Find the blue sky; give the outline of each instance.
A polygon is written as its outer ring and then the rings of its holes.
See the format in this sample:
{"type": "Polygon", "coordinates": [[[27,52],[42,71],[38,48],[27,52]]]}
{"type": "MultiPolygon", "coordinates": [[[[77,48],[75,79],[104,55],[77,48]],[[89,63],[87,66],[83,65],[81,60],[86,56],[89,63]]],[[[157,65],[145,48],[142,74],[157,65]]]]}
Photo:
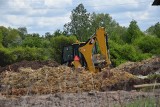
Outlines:
{"type": "Polygon", "coordinates": [[[153,25],[158,22],[160,22],[160,6],[151,6],[154,0],[0,0],[0,26],[11,27],[15,28],[22,27],[27,27],[28,33],[38,33],[42,35],[43,35],[47,32],[53,33],[54,31],[58,29],[63,30],[63,25],[71,20],[70,19],[71,12],[78,4],[83,3],[83,4],[89,13],[95,12],[96,13],[107,13],[111,15],[113,19],[114,19],[122,26],[126,26],[127,28],[131,20],[136,20],[141,30],[145,30],[152,25],[153,25]]]}

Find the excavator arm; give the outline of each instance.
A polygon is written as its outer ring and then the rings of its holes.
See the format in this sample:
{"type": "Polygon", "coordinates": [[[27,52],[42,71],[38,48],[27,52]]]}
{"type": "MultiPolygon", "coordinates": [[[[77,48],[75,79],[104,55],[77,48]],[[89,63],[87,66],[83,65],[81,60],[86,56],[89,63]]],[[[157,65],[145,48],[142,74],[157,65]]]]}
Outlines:
{"type": "Polygon", "coordinates": [[[88,69],[89,69],[89,71],[93,72],[97,72],[101,69],[96,67],[95,66],[93,59],[93,55],[92,50],[96,42],[97,43],[98,43],[101,53],[101,56],[102,54],[104,60],[105,60],[104,62],[106,66],[111,64],[109,57],[109,54],[107,45],[106,36],[107,36],[105,32],[105,29],[101,27],[102,28],[97,29],[95,34],[91,36],[89,40],[88,40],[84,46],[80,47],[79,46],[79,50],[83,55],[86,61],[88,69]]]}

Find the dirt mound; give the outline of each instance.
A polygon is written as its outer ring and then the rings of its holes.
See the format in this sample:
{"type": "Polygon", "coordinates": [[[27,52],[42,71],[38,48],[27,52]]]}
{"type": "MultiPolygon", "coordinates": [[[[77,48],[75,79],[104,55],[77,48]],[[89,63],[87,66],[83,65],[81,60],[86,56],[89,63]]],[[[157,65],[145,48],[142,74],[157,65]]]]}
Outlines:
{"type": "Polygon", "coordinates": [[[82,70],[84,69],[77,71],[65,66],[53,67],[49,67],[45,66],[37,70],[34,70],[30,68],[23,68],[19,69],[19,72],[6,71],[1,74],[1,83],[3,87],[2,90],[3,94],[10,95],[16,95],[37,94],[48,94],[60,92],[74,93],[77,92],[87,92],[92,90],[101,91],[110,90],[110,88],[121,83],[121,84],[121,86],[116,88],[124,88],[122,86],[128,86],[125,84],[131,83],[129,81],[136,79],[133,75],[126,72],[117,71],[113,70],[109,70],[105,69],[101,72],[94,74],[93,74],[88,71],[82,70]],[[122,84],[122,83],[126,83],[124,84],[122,84]]]}
{"type": "Polygon", "coordinates": [[[57,62],[49,60],[47,61],[30,61],[24,60],[20,62],[19,62],[9,65],[8,65],[4,67],[0,67],[0,73],[6,70],[9,71],[13,71],[18,72],[18,69],[22,67],[24,68],[31,67],[33,69],[38,69],[43,67],[44,65],[52,67],[56,67],[60,65],[57,63],[57,62]]]}
{"type": "Polygon", "coordinates": [[[144,60],[140,62],[128,62],[124,64],[123,64],[116,68],[117,69],[122,71],[126,71],[134,75],[141,75],[146,76],[144,75],[152,74],[156,72],[160,72],[160,58],[158,55],[157,57],[149,58],[151,59],[144,60]]]}
{"type": "Polygon", "coordinates": [[[118,67],[112,69],[104,68],[101,72],[93,74],[83,68],[74,70],[72,68],[65,66],[58,66],[58,64],[54,62],[43,62],[37,61],[31,62],[23,61],[25,62],[16,63],[7,67],[6,67],[5,71],[0,74],[0,90],[2,94],[9,95],[16,95],[37,94],[50,94],[60,92],[70,93],[81,92],[88,92],[93,90],[96,91],[117,90],[121,89],[125,90],[129,90],[133,89],[133,85],[149,82],[152,82],[149,80],[138,79],[135,75],[145,75],[156,72],[160,69],[160,59],[159,57],[155,57],[141,62],[132,62],[121,65],[118,67]]]}

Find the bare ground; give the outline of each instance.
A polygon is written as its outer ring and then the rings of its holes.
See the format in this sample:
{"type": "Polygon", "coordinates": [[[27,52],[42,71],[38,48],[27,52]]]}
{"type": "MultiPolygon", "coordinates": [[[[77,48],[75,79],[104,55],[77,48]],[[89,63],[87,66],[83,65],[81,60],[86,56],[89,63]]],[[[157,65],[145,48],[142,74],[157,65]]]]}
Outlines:
{"type": "Polygon", "coordinates": [[[152,93],[154,92],[146,92],[128,91],[116,91],[98,92],[94,92],[86,93],[88,92],[78,93],[60,93],[44,95],[25,96],[18,97],[8,96],[8,98],[4,97],[0,97],[0,107],[116,107],[114,106],[120,107],[124,107],[125,105],[126,104],[134,101],[135,100],[145,98],[150,98],[155,99],[156,103],[155,102],[155,107],[159,107],[160,105],[160,89],[159,91],[152,93]]]}
{"type": "Polygon", "coordinates": [[[126,103],[132,102],[135,100],[142,99],[151,98],[155,100],[155,107],[160,107],[160,89],[154,89],[152,86],[151,92],[147,92],[138,90],[136,91],[123,91],[126,90],[130,90],[134,89],[132,85],[146,83],[160,82],[160,77],[152,80],[148,79],[138,79],[134,77],[137,75],[142,75],[144,76],[156,73],[160,74],[160,57],[154,57],[140,62],[128,62],[110,70],[104,69],[103,72],[95,74],[91,74],[87,71],[83,70],[79,71],[74,71],[69,68],[64,66],[60,66],[55,62],[41,62],[37,61],[33,62],[24,61],[20,62],[0,68],[0,78],[1,76],[0,85],[0,107],[60,107],[118,107],[124,107],[126,103]]]}

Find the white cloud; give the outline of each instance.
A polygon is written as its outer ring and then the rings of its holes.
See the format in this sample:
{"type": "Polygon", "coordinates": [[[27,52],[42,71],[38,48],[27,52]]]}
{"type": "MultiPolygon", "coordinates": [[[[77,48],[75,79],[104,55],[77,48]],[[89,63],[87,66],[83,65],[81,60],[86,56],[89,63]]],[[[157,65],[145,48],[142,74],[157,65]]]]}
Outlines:
{"type": "Polygon", "coordinates": [[[84,0],[79,0],[75,1],[71,0],[1,0],[0,9],[0,25],[8,27],[8,26],[15,27],[26,26],[29,30],[30,33],[35,32],[39,33],[44,34],[45,32],[52,31],[52,32],[57,29],[62,29],[64,24],[70,21],[70,16],[72,9],[74,9],[79,3],[83,3],[86,9],[90,11],[87,12],[104,13],[109,13],[119,24],[124,26],[128,26],[131,20],[133,19],[137,20],[141,27],[144,29],[154,24],[159,21],[160,23],[160,13],[159,15],[160,8],[151,6],[152,1],[146,0],[148,1],[142,0],[129,0],[131,1],[125,0],[100,0],[102,1],[96,0],[92,0],[88,1],[84,0]]]}
{"type": "Polygon", "coordinates": [[[15,26],[19,26],[17,27],[22,26],[30,26],[33,22],[33,20],[31,18],[24,16],[8,15],[5,15],[6,20],[10,25],[15,26]]]}
{"type": "Polygon", "coordinates": [[[51,7],[55,7],[58,8],[56,7],[60,8],[64,8],[62,7],[67,6],[72,4],[72,0],[44,0],[44,4],[47,6],[51,7]]]}
{"type": "Polygon", "coordinates": [[[88,2],[89,5],[93,6],[94,10],[97,11],[110,10],[110,9],[118,11],[116,10],[119,10],[119,8],[126,9],[131,9],[136,8],[140,5],[137,3],[141,1],[137,0],[128,0],[130,1],[126,0],[109,0],[111,1],[107,0],[100,0],[102,1],[96,0],[92,0],[92,2],[88,2]],[[129,6],[124,6],[127,5],[129,6]]]}
{"type": "Polygon", "coordinates": [[[50,17],[43,17],[39,18],[38,22],[37,20],[37,25],[41,27],[45,27],[50,26],[56,27],[59,26],[59,27],[63,25],[64,24],[66,24],[64,23],[70,21],[69,17],[69,13],[65,14],[64,16],[50,17]]]}

